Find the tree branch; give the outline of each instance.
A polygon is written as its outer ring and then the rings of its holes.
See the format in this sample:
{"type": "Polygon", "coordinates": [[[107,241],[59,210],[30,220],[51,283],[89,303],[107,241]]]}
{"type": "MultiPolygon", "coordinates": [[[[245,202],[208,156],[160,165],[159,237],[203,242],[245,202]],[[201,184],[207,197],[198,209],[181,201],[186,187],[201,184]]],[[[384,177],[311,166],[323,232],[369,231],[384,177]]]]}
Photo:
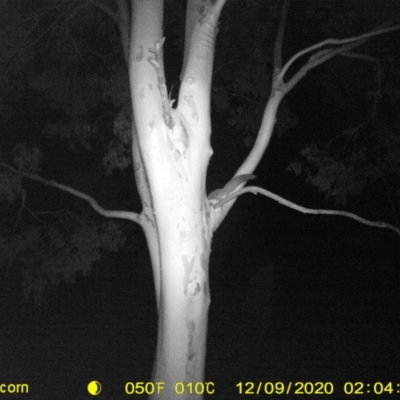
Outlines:
{"type": "Polygon", "coordinates": [[[380,228],[385,228],[395,231],[400,237],[400,228],[385,222],[379,221],[374,221],[368,220],[357,215],[349,212],[337,210],[312,209],[301,206],[283,198],[282,197],[262,188],[253,186],[248,186],[237,191],[224,198],[222,201],[214,205],[214,207],[220,207],[224,204],[237,197],[245,193],[251,193],[255,194],[259,193],[274,200],[283,205],[306,214],[325,215],[336,215],[350,218],[355,220],[360,223],[370,226],[380,228]]]}
{"type": "MultiPolygon", "coordinates": [[[[309,71],[321,64],[338,55],[347,53],[352,49],[361,45],[371,37],[386,33],[400,29],[400,25],[385,27],[381,26],[370,32],[350,38],[344,39],[328,39],[307,48],[295,54],[285,65],[280,72],[275,70],[273,76],[271,94],[265,109],[260,129],[258,133],[256,141],[250,153],[236,172],[234,176],[246,174],[252,174],[262,158],[269,143],[275,123],[277,111],[281,100],[309,71]],[[318,49],[322,49],[311,56],[306,64],[285,84],[284,77],[288,70],[297,59],[306,54],[318,49]],[[325,46],[331,46],[327,48],[322,48],[325,46]]],[[[220,213],[214,224],[214,231],[225,218],[235,201],[230,201],[225,207],[221,208],[220,213]]],[[[277,47],[281,39],[279,31],[278,33],[275,45],[274,62],[274,69],[279,63],[280,53],[277,47]]],[[[230,200],[235,199],[237,193],[241,193],[241,190],[232,193],[230,200]]],[[[281,11],[284,13],[288,3],[286,1],[281,11]]],[[[283,14],[280,22],[284,21],[283,14]]],[[[249,192],[248,188],[243,190],[249,192]]],[[[280,24],[279,29],[283,29],[280,24]]]]}
{"type": "MultiPolygon", "coordinates": [[[[345,39],[328,39],[311,46],[295,54],[285,65],[279,75],[279,79],[283,82],[284,77],[286,73],[290,67],[297,59],[306,54],[325,46],[333,46],[344,45],[356,42],[363,42],[371,37],[390,32],[396,30],[400,29],[399,25],[387,28],[376,29],[370,32],[357,36],[345,39]]],[[[310,61],[312,62],[315,55],[310,58],[308,63],[304,66],[303,66],[302,70],[309,65],[310,61]]],[[[339,53],[336,53],[324,60],[324,61],[337,55],[339,53]]],[[[326,49],[321,52],[330,52],[326,49]]],[[[307,71],[315,67],[315,66],[308,68],[307,71]]],[[[345,46],[341,47],[344,48],[345,46]]]]}
{"type": "MultiPolygon", "coordinates": [[[[354,43],[349,44],[336,49],[325,49],[318,52],[311,56],[306,64],[285,84],[283,81],[278,81],[283,83],[281,91],[285,94],[289,92],[309,71],[322,64],[334,57],[357,47],[363,44],[366,40],[361,40],[354,43]]],[[[280,78],[283,76],[279,73],[280,78]]]]}
{"type": "Polygon", "coordinates": [[[19,208],[18,213],[18,215],[12,230],[11,232],[14,233],[18,224],[18,223],[21,219],[21,217],[22,211],[25,206],[26,193],[25,190],[22,190],[22,194],[21,205],[19,208]]]}
{"type": "Polygon", "coordinates": [[[290,0],[283,0],[282,10],[281,11],[281,15],[279,23],[277,36],[275,41],[274,50],[274,57],[273,66],[274,71],[280,72],[282,68],[282,50],[283,40],[286,23],[288,9],[290,4],[290,0]]]}
{"type": "Polygon", "coordinates": [[[119,25],[119,17],[117,12],[115,12],[106,5],[101,2],[92,0],[89,0],[89,3],[102,11],[106,14],[118,25],[119,25]]]}
{"type": "Polygon", "coordinates": [[[8,164],[0,163],[0,167],[1,166],[15,173],[36,181],[38,181],[45,185],[54,187],[71,194],[86,201],[90,204],[92,208],[100,214],[108,218],[115,218],[129,220],[137,223],[143,227],[144,222],[140,215],[136,213],[128,211],[107,210],[100,206],[94,198],[84,193],[70,187],[66,185],[55,182],[54,180],[50,181],[43,178],[35,174],[23,171],[19,171],[15,169],[8,164]]]}

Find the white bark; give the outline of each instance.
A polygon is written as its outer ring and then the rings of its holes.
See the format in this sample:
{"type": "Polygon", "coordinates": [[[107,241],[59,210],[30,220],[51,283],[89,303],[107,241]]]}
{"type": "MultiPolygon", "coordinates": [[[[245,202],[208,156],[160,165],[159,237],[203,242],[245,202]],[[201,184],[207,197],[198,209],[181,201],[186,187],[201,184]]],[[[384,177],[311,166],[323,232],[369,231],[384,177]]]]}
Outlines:
{"type": "MultiPolygon", "coordinates": [[[[154,232],[158,240],[158,246],[149,247],[151,252],[159,251],[160,268],[159,277],[159,310],[157,353],[152,378],[153,382],[164,382],[164,390],[152,396],[161,399],[183,398],[176,391],[176,383],[190,384],[204,381],[204,374],[208,309],[210,302],[208,267],[212,233],[210,219],[211,211],[206,197],[205,184],[207,165],[212,152],[210,145],[210,92],[214,46],[218,17],[225,1],[189,1],[187,18],[189,29],[186,37],[185,64],[177,109],[173,109],[168,98],[163,68],[163,42],[162,32],[163,2],[159,0],[135,0],[132,4],[132,10],[129,58],[129,70],[133,110],[140,153],[136,155],[137,169],[141,169],[143,163],[151,194],[151,206],[148,210],[153,210],[154,232]]],[[[187,387],[184,398],[202,398],[187,387]]]]}

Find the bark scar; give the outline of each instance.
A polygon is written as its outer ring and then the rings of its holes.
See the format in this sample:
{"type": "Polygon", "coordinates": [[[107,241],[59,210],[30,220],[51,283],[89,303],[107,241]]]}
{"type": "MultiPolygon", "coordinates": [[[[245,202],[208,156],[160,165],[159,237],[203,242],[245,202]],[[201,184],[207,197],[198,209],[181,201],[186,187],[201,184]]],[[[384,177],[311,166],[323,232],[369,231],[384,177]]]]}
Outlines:
{"type": "Polygon", "coordinates": [[[172,129],[174,126],[174,122],[171,115],[171,102],[168,95],[167,87],[165,77],[163,58],[163,45],[165,41],[165,37],[155,43],[155,48],[149,48],[149,51],[155,55],[150,57],[149,56],[148,60],[155,69],[157,74],[157,83],[158,87],[161,97],[163,113],[163,118],[168,128],[172,129]]]}

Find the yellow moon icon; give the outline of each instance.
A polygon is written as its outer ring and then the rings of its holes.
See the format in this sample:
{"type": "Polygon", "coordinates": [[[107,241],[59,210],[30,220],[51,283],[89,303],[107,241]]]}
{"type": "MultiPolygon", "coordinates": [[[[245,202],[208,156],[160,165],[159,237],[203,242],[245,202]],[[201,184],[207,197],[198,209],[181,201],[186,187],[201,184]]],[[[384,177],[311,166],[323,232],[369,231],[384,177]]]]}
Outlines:
{"type": "Polygon", "coordinates": [[[87,387],[88,393],[94,396],[99,395],[102,389],[100,382],[96,381],[90,381],[87,387]]]}

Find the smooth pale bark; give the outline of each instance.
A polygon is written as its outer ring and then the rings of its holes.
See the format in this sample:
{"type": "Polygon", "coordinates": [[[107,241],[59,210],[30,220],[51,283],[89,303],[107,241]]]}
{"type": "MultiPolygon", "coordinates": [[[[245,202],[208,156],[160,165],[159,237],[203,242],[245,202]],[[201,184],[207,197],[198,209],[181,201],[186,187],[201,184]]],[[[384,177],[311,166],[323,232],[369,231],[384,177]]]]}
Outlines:
{"type": "Polygon", "coordinates": [[[129,57],[129,71],[134,118],[140,152],[135,158],[135,166],[139,171],[143,164],[150,190],[154,224],[158,242],[150,251],[159,251],[160,268],[159,285],[157,354],[152,377],[153,382],[164,382],[164,389],[152,397],[162,399],[202,398],[197,393],[190,393],[190,386],[185,386],[185,395],[178,394],[175,385],[180,382],[184,385],[204,381],[204,375],[208,310],[210,302],[208,269],[212,232],[210,216],[213,212],[206,197],[205,182],[207,167],[212,152],[210,145],[210,92],[214,46],[218,17],[225,1],[189,1],[187,23],[190,27],[186,36],[185,67],[183,71],[178,106],[174,109],[168,98],[163,69],[163,34],[162,30],[163,2],[159,0],[134,0],[132,4],[132,12],[129,57]]]}

